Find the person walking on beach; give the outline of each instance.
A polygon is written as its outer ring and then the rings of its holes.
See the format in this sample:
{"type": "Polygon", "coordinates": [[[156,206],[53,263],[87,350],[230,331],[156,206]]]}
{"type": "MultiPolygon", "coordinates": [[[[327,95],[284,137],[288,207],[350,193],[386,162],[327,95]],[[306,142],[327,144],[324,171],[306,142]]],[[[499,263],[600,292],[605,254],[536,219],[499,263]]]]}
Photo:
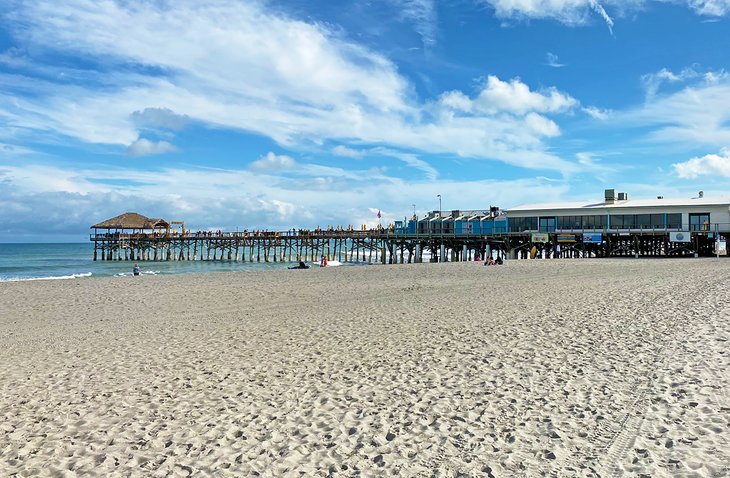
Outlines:
{"type": "Polygon", "coordinates": [[[133,268],[133,275],[135,276],[139,276],[140,274],[140,267],[137,265],[139,264],[135,264],[133,268]]]}

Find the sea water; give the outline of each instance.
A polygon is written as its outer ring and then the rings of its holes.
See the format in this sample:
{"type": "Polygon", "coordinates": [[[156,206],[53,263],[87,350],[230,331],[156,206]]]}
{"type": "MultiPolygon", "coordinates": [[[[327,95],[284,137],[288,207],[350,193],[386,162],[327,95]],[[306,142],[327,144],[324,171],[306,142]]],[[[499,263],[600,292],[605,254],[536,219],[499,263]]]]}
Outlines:
{"type": "MultiPolygon", "coordinates": [[[[105,276],[121,276],[132,275],[133,261],[93,261],[93,243],[33,244],[0,244],[0,281],[47,280],[69,279],[105,276]]],[[[140,261],[141,274],[174,274],[234,271],[256,271],[274,269],[286,269],[291,263],[238,262],[218,261],[176,261],[150,262],[140,261]]]]}

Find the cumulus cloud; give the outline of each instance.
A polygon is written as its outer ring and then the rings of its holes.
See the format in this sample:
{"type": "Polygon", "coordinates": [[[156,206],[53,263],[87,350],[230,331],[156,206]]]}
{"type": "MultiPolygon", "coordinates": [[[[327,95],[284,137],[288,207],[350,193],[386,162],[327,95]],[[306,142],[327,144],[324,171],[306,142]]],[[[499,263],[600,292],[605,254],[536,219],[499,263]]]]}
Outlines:
{"type": "Polygon", "coordinates": [[[517,115],[524,115],[530,112],[545,113],[558,113],[567,111],[578,105],[578,101],[566,94],[560,92],[554,88],[548,88],[542,91],[533,91],[524,83],[516,78],[509,81],[502,81],[498,77],[490,75],[487,79],[486,83],[476,98],[472,100],[459,91],[448,92],[441,96],[441,104],[447,107],[467,112],[474,111],[491,114],[505,112],[517,115]]]}
{"type": "Polygon", "coordinates": [[[272,152],[269,152],[264,156],[253,162],[249,166],[250,169],[261,172],[279,172],[291,170],[297,167],[296,161],[290,157],[285,155],[277,155],[272,152]]]}
{"type": "Polygon", "coordinates": [[[730,148],[721,149],[721,154],[710,154],[700,157],[695,157],[683,163],[676,163],[672,165],[678,177],[685,179],[693,179],[702,176],[718,176],[730,178],[730,148]]]}
{"type": "Polygon", "coordinates": [[[583,113],[584,112],[593,118],[599,120],[604,120],[608,118],[610,114],[610,111],[605,109],[601,109],[597,107],[591,106],[582,108],[583,113]]]}
{"type": "Polygon", "coordinates": [[[164,141],[151,141],[145,138],[141,138],[127,146],[127,154],[134,157],[149,155],[161,154],[178,151],[176,147],[168,142],[164,141]]]}
{"type": "Polygon", "coordinates": [[[145,108],[144,110],[133,112],[131,116],[135,124],[142,128],[157,129],[159,128],[177,131],[183,129],[189,123],[190,118],[184,115],[178,115],[168,108],[145,108]]]}

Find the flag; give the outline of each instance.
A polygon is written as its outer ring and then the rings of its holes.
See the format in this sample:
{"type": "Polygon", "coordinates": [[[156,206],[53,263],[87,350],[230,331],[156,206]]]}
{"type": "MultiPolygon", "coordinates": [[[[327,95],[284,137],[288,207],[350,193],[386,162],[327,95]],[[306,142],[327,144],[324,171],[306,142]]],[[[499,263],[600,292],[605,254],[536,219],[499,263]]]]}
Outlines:
{"type": "Polygon", "coordinates": [[[380,209],[377,214],[378,219],[380,219],[382,216],[380,209]]]}

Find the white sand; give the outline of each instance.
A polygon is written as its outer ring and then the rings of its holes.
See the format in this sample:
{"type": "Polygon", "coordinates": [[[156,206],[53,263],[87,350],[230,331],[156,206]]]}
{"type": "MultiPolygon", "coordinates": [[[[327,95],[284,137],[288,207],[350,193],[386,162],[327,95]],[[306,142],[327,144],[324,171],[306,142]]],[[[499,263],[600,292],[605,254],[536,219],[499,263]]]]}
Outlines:
{"type": "Polygon", "coordinates": [[[506,266],[484,267],[476,263],[333,268],[194,276],[131,277],[0,284],[0,476],[169,476],[360,476],[695,476],[730,476],[730,260],[628,260],[509,261],[506,266]]]}

